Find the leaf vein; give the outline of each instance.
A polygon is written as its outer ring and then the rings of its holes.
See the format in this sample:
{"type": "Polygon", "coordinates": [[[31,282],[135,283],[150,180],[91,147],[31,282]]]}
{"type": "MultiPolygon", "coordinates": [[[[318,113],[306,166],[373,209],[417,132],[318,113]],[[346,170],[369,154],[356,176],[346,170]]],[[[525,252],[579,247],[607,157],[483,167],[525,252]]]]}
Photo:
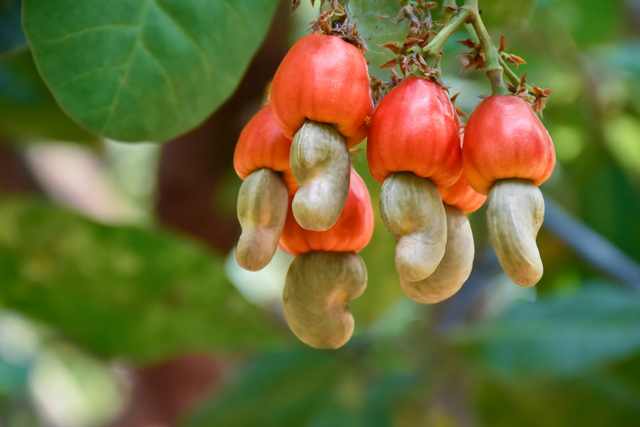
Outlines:
{"type": "Polygon", "coordinates": [[[211,75],[211,71],[209,62],[207,60],[207,56],[202,46],[198,42],[187,30],[181,23],[176,20],[165,7],[161,4],[159,0],[155,0],[155,3],[158,8],[164,15],[168,17],[175,27],[183,33],[192,43],[199,54],[204,65],[209,75],[211,75]]]}
{"type": "MultiPolygon", "coordinates": [[[[143,33],[143,23],[148,11],[150,3],[150,0],[146,0],[142,7],[141,14],[137,24],[138,28],[136,39],[133,43],[125,65],[126,70],[124,77],[125,81],[128,78],[131,65],[135,56],[135,52],[143,33]]],[[[100,132],[100,135],[104,135],[104,131],[107,127],[113,115],[115,107],[118,102],[123,84],[122,79],[120,79],[112,102],[110,108],[109,112],[100,132]]]]}
{"type": "Polygon", "coordinates": [[[170,90],[172,94],[177,111],[182,117],[182,112],[180,108],[180,103],[178,97],[178,93],[173,81],[165,68],[162,63],[158,58],[149,48],[145,43],[143,38],[139,42],[142,47],[152,58],[157,65],[163,76],[167,82],[170,90]]]}
{"type": "Polygon", "coordinates": [[[65,85],[69,84],[80,78],[93,73],[109,69],[117,68],[121,68],[126,66],[126,64],[119,64],[113,65],[104,66],[86,71],[76,75],[72,77],[57,84],[58,88],[60,88],[65,85]]]}
{"type": "Polygon", "coordinates": [[[113,23],[111,24],[106,24],[98,25],[80,29],[66,34],[63,36],[52,39],[46,41],[45,47],[77,36],[89,32],[99,30],[111,29],[121,27],[129,27],[133,28],[137,26],[134,24],[119,24],[113,23]]]}

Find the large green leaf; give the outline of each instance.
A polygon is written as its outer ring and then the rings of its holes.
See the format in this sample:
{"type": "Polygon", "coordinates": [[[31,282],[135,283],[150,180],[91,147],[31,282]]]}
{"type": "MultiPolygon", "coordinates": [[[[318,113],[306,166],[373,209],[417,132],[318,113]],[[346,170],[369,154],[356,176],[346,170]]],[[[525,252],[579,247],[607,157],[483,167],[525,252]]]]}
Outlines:
{"type": "Polygon", "coordinates": [[[37,71],[30,51],[26,50],[19,53],[4,57],[0,59],[0,121],[0,135],[16,142],[21,142],[55,140],[70,142],[93,143],[97,142],[98,138],[81,128],[63,112],[53,98],[37,71]]]}
{"type": "Polygon", "coordinates": [[[199,247],[180,238],[162,232],[123,227],[117,228],[96,224],[44,203],[25,200],[1,199],[0,204],[0,305],[17,310],[55,326],[74,339],[102,355],[124,355],[140,361],[161,358],[188,351],[215,351],[238,350],[269,341],[272,337],[270,327],[261,310],[245,301],[225,278],[220,260],[199,247]]]}
{"type": "Polygon", "coordinates": [[[487,364],[495,371],[510,375],[522,374],[573,375],[587,371],[605,363],[618,360],[640,352],[640,296],[610,287],[597,287],[585,289],[574,294],[558,298],[542,299],[538,302],[517,304],[504,317],[465,330],[456,339],[470,348],[477,358],[487,364]]]}
{"type": "Polygon", "coordinates": [[[70,116],[94,133],[121,141],[168,140],[197,126],[231,95],[266,33],[278,2],[269,0],[24,0],[24,25],[39,70],[58,102],[70,116]]]}

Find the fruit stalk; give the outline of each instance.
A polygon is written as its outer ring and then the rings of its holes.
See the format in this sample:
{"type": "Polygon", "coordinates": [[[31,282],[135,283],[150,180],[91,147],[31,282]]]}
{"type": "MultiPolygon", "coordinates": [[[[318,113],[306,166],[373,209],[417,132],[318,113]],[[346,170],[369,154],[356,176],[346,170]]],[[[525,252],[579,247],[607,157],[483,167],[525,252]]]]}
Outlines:
{"type": "Polygon", "coordinates": [[[499,61],[499,57],[497,49],[493,44],[480,15],[478,8],[478,0],[466,0],[463,9],[470,13],[471,23],[482,47],[482,51],[485,58],[487,71],[486,73],[491,82],[492,88],[493,95],[507,94],[509,93],[503,80],[503,69],[499,61]]]}

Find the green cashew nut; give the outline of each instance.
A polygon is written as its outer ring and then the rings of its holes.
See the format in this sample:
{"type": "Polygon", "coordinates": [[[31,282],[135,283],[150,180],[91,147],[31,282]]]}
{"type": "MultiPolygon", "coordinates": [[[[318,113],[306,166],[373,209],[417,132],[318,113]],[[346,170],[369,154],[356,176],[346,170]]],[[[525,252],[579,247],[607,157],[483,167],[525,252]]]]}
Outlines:
{"type": "Polygon", "coordinates": [[[276,250],[285,222],[288,205],[288,193],[284,181],[277,173],[270,169],[264,168],[250,174],[243,183],[239,192],[237,206],[237,212],[242,231],[236,250],[236,256],[238,263],[242,268],[252,271],[257,271],[265,267],[271,260],[276,250]]]}
{"type": "Polygon", "coordinates": [[[344,138],[332,125],[311,121],[307,121],[295,135],[291,146],[290,157],[290,165],[294,176],[300,187],[295,196],[292,203],[292,211],[297,222],[305,229],[317,231],[325,231],[332,227],[338,219],[346,203],[349,189],[351,164],[349,150],[344,138]]]}
{"type": "Polygon", "coordinates": [[[462,286],[468,278],[471,272],[475,250],[472,231],[468,219],[461,210],[453,206],[444,204],[447,217],[447,240],[445,254],[434,273],[424,280],[416,282],[411,282],[400,280],[401,287],[406,295],[413,300],[425,304],[431,304],[440,302],[454,295],[462,286]]]}
{"type": "Polygon", "coordinates": [[[501,264],[508,276],[517,284],[521,286],[533,286],[539,281],[543,273],[543,266],[536,243],[536,237],[543,221],[544,215],[544,200],[540,191],[531,181],[522,179],[504,179],[496,182],[490,190],[488,198],[487,221],[490,240],[501,264]]]}
{"type": "Polygon", "coordinates": [[[416,282],[429,277],[434,271],[444,256],[447,238],[446,213],[437,187],[430,179],[420,177],[410,172],[396,172],[387,177],[383,183],[380,201],[380,214],[385,227],[396,236],[395,265],[401,279],[405,281],[416,282]]]}
{"type": "Polygon", "coordinates": [[[367,276],[366,266],[360,256],[353,252],[335,252],[315,251],[300,255],[294,259],[287,274],[283,296],[283,306],[285,318],[293,333],[302,341],[312,347],[337,349],[345,344],[351,337],[354,327],[354,320],[347,306],[348,302],[360,296],[366,288],[367,276]]]}

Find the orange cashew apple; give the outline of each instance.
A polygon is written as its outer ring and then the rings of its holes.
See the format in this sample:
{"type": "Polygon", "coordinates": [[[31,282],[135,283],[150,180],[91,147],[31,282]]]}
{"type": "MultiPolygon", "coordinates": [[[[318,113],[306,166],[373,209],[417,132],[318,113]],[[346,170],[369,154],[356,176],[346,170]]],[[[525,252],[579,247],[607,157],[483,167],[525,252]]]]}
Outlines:
{"type": "Polygon", "coordinates": [[[288,215],[280,243],[281,249],[296,256],[288,271],[283,294],[283,307],[286,321],[296,336],[305,343],[316,348],[338,348],[344,345],[352,335],[354,327],[354,320],[347,306],[348,302],[360,296],[366,288],[367,275],[366,267],[357,252],[364,248],[371,238],[373,230],[373,212],[367,188],[361,179],[353,169],[351,175],[351,185],[345,208],[334,226],[323,232],[310,231],[302,228],[296,221],[292,214],[288,215]]]}
{"type": "Polygon", "coordinates": [[[294,194],[297,189],[297,185],[289,167],[289,153],[291,141],[284,136],[280,130],[270,105],[266,105],[249,122],[242,131],[234,153],[234,166],[237,173],[244,181],[238,194],[237,212],[242,231],[236,250],[236,257],[239,265],[248,270],[255,271],[264,268],[273,257],[285,222],[288,204],[288,193],[294,194]]]}

